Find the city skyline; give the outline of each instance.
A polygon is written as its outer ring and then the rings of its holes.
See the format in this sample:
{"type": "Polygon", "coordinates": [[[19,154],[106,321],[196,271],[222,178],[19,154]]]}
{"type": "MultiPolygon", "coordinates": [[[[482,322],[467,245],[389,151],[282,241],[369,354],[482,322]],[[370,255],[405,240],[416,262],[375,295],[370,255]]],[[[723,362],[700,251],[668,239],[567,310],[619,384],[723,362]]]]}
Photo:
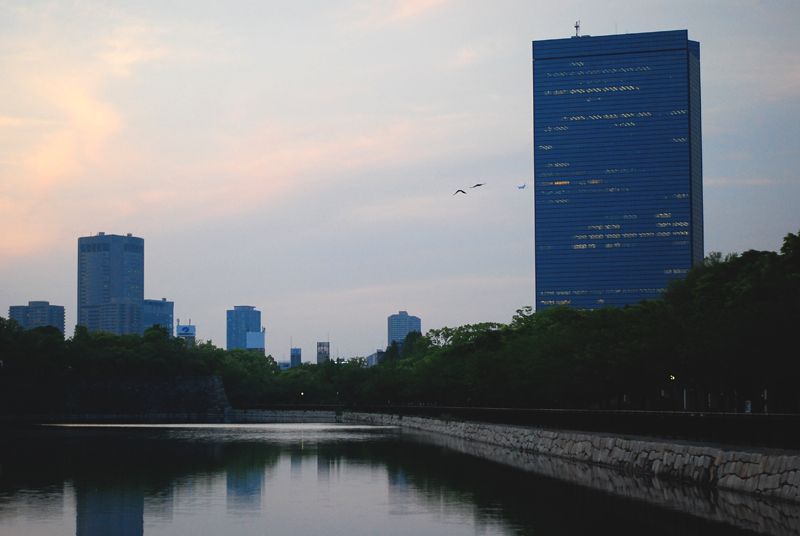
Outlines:
{"type": "Polygon", "coordinates": [[[3,80],[0,103],[0,206],[5,217],[0,233],[0,312],[34,298],[65,305],[67,336],[77,322],[75,238],[103,231],[146,238],[145,296],[173,300],[176,319],[192,319],[200,338],[225,346],[225,312],[234,303],[258,303],[266,329],[267,353],[287,361],[291,346],[305,348],[305,360],[314,355],[316,341],[331,340],[331,355],[364,356],[384,346],[386,315],[406,309],[425,319],[425,329],[485,322],[509,322],[516,309],[534,304],[532,74],[531,41],[571,37],[577,19],[585,36],[686,29],[702,46],[705,251],[779,250],[783,236],[800,228],[797,140],[800,105],[800,44],[791,30],[800,17],[794,4],[734,2],[724,4],[688,2],[499,2],[488,4],[435,0],[413,0],[364,5],[356,2],[239,4],[232,8],[199,1],[190,7],[144,1],[131,8],[96,3],[10,2],[0,7],[3,80]]]}

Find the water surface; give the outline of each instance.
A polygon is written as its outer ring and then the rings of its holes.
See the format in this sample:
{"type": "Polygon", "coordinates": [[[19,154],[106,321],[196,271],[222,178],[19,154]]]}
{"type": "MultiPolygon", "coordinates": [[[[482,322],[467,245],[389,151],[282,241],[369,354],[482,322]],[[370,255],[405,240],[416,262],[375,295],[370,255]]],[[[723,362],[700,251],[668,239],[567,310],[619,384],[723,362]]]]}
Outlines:
{"type": "Polygon", "coordinates": [[[335,424],[44,426],[0,429],[0,534],[5,535],[261,535],[530,535],[545,536],[612,532],[616,535],[667,534],[755,534],[640,501],[623,500],[607,493],[537,475],[455,450],[420,434],[397,428],[335,424]]]}

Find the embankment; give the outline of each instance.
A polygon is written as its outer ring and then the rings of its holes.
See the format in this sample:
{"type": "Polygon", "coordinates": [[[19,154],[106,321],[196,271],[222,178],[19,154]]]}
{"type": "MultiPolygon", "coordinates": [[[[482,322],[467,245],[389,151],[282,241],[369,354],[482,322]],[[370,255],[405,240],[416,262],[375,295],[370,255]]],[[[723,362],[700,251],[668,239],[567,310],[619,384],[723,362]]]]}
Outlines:
{"type": "Polygon", "coordinates": [[[603,466],[671,480],[690,482],[721,490],[745,493],[767,499],[800,503],[800,455],[792,452],[760,449],[756,452],[749,452],[742,448],[674,442],[571,431],[564,431],[460,421],[447,421],[423,417],[401,416],[382,414],[346,412],[342,415],[342,421],[399,426],[489,444],[520,451],[603,466]]]}

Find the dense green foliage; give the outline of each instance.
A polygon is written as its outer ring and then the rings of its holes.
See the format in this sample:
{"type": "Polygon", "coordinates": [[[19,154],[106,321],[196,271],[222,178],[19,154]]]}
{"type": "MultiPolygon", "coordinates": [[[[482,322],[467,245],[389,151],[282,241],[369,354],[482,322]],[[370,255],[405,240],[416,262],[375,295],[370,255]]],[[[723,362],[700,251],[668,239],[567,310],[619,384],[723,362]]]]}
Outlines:
{"type": "Polygon", "coordinates": [[[534,313],[530,308],[519,309],[509,324],[486,323],[410,333],[403,345],[388,348],[382,364],[369,368],[361,357],[342,363],[305,364],[282,372],[272,358],[241,350],[224,351],[207,342],[187,347],[182,339],[170,339],[162,328],[149,328],[143,336],[92,332],[78,326],[73,337],[65,340],[55,328],[22,329],[14,322],[0,318],[0,357],[2,374],[110,376],[221,375],[233,405],[266,404],[420,404],[519,407],[679,409],[743,410],[744,400],[751,400],[754,411],[763,411],[767,392],[770,411],[800,411],[797,383],[800,367],[795,330],[800,322],[800,237],[789,233],[780,252],[750,251],[737,255],[712,254],[681,279],[673,280],[662,298],[627,307],[584,310],[557,307],[534,313]]]}

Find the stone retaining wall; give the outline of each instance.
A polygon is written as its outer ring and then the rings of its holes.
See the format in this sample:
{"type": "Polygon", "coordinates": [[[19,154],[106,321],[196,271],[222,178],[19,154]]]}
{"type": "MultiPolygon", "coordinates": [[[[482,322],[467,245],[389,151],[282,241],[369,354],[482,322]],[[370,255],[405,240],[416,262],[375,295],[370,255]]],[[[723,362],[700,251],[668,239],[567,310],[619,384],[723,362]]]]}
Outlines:
{"type": "Polygon", "coordinates": [[[746,452],[724,447],[634,439],[617,436],[606,436],[583,432],[550,430],[472,422],[446,421],[422,417],[347,412],[342,415],[343,421],[399,426],[458,437],[530,452],[618,468],[660,477],[709,485],[719,489],[748,493],[763,497],[800,503],[800,455],[784,452],[746,452]]]}
{"type": "Polygon", "coordinates": [[[588,463],[504,447],[488,443],[461,439],[454,436],[407,429],[406,434],[421,437],[425,443],[439,445],[448,449],[509,466],[524,471],[613,495],[629,500],[647,503],[658,507],[681,512],[717,523],[723,523],[754,532],[776,536],[800,536],[800,503],[788,502],[662,478],[644,473],[622,470],[604,465],[588,463]]]}

